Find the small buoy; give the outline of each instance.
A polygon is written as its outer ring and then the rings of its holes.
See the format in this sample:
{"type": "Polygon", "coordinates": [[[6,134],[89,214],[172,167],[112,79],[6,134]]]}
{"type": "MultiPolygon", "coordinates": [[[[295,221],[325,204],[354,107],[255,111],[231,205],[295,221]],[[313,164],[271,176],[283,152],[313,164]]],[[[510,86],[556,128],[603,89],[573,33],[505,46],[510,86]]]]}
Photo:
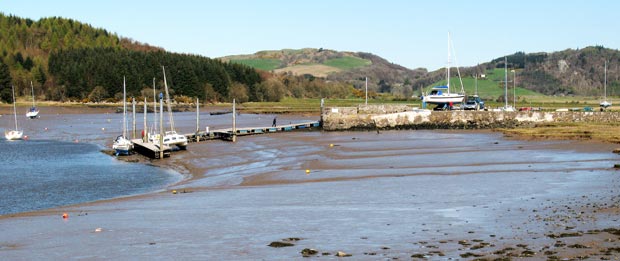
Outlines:
{"type": "Polygon", "coordinates": [[[78,139],[75,139],[74,142],[77,143],[79,142],[78,139]]]}
{"type": "Polygon", "coordinates": [[[310,173],[310,169],[306,169],[305,171],[307,175],[308,174],[310,173]]]}
{"type": "Polygon", "coordinates": [[[330,147],[333,147],[335,145],[333,144],[329,144],[330,147]]]}
{"type": "Polygon", "coordinates": [[[172,190],[172,194],[177,194],[177,191],[176,190],[172,190]]]}
{"type": "Polygon", "coordinates": [[[95,232],[101,232],[102,230],[102,228],[97,228],[96,227],[95,232]]]}
{"type": "Polygon", "coordinates": [[[69,216],[68,213],[63,213],[62,216],[63,219],[68,219],[69,216]]]}
{"type": "Polygon", "coordinates": [[[103,131],[105,131],[105,128],[103,127],[100,129],[103,131]]]}
{"type": "Polygon", "coordinates": [[[22,138],[24,138],[24,140],[28,140],[29,137],[26,135],[22,138]]]}
{"type": "Polygon", "coordinates": [[[48,130],[47,126],[46,128],[44,128],[45,131],[49,131],[48,130]]]}

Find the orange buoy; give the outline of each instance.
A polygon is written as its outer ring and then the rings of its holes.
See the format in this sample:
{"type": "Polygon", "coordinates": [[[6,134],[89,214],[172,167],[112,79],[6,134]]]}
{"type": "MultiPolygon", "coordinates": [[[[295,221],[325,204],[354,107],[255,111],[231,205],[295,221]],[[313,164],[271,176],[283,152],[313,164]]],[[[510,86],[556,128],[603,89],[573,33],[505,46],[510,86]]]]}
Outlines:
{"type": "Polygon", "coordinates": [[[62,216],[63,219],[68,219],[69,216],[68,213],[63,213],[62,216]]]}

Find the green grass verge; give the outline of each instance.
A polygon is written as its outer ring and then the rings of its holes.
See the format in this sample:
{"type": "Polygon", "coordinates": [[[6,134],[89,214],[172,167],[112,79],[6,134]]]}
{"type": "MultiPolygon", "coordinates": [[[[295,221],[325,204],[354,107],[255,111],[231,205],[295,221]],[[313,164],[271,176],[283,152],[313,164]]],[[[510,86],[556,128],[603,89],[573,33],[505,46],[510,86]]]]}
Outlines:
{"type": "Polygon", "coordinates": [[[277,69],[281,66],[281,61],[277,59],[237,59],[235,60],[231,60],[231,62],[239,63],[258,69],[266,71],[269,71],[277,69]]]}
{"type": "Polygon", "coordinates": [[[360,67],[371,65],[371,61],[369,60],[364,59],[356,57],[345,56],[345,57],[329,59],[322,63],[325,65],[334,67],[338,68],[342,70],[347,70],[355,68],[360,67]]]}

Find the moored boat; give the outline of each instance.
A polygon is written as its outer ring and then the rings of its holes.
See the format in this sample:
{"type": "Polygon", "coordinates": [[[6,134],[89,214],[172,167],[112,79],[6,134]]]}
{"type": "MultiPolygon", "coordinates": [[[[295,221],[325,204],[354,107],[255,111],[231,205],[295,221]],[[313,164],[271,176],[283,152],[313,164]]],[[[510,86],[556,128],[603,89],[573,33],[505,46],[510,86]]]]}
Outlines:
{"type": "MultiPolygon", "coordinates": [[[[451,51],[451,47],[450,34],[448,40],[448,64],[446,67],[446,85],[432,87],[430,92],[425,95],[423,94],[421,98],[424,104],[436,104],[440,107],[450,106],[462,103],[464,99],[465,95],[464,88],[461,80],[461,89],[460,93],[452,93],[450,89],[450,83],[451,51]]],[[[460,73],[457,65],[457,70],[460,81],[460,73]]]]}
{"type": "Polygon", "coordinates": [[[123,80],[123,131],[122,135],[117,136],[112,146],[115,151],[116,155],[129,155],[133,148],[133,144],[126,136],[127,129],[126,110],[126,96],[125,77],[123,80]]]}
{"type": "Polygon", "coordinates": [[[18,128],[16,112],[15,97],[14,86],[12,86],[13,100],[13,109],[14,113],[15,129],[13,130],[5,130],[5,138],[8,140],[21,140],[23,136],[23,131],[18,128]]]}

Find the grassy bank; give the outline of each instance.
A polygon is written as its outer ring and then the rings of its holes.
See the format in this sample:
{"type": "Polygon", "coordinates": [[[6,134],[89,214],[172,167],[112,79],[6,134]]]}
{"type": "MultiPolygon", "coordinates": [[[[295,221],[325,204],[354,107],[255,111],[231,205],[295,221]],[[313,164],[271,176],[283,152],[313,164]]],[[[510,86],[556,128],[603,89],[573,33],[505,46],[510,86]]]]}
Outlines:
{"type": "Polygon", "coordinates": [[[613,123],[580,123],[549,123],[539,124],[532,128],[500,129],[507,137],[516,137],[522,139],[544,139],[567,140],[590,140],[611,143],[620,144],[620,123],[617,122],[613,123]]]}

